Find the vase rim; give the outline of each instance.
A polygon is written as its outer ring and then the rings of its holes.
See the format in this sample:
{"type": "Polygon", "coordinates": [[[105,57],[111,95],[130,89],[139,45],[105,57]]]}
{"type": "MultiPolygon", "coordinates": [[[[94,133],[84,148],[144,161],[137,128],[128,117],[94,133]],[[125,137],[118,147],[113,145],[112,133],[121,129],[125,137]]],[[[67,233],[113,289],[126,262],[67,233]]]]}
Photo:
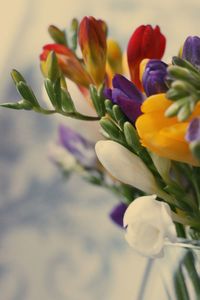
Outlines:
{"type": "Polygon", "coordinates": [[[200,249],[200,240],[194,240],[182,238],[177,238],[177,241],[175,242],[171,242],[168,240],[165,241],[165,246],[171,246],[184,248],[188,248],[191,249],[189,248],[195,249],[193,248],[200,249]]]}

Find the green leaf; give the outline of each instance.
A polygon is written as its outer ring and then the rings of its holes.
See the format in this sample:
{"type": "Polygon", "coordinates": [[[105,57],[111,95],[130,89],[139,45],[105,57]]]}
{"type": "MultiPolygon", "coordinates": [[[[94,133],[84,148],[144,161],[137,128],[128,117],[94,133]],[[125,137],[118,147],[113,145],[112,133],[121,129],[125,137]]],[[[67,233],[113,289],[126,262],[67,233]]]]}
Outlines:
{"type": "Polygon", "coordinates": [[[122,133],[116,124],[111,120],[106,117],[102,117],[100,121],[100,124],[101,126],[104,130],[109,136],[112,139],[117,141],[121,141],[121,143],[124,139],[123,140],[123,135],[122,133]]]}
{"type": "Polygon", "coordinates": [[[115,119],[115,117],[112,109],[113,107],[113,103],[110,101],[112,100],[106,99],[104,102],[106,112],[107,112],[109,116],[113,119],[115,119]]]}
{"type": "Polygon", "coordinates": [[[56,106],[59,108],[61,108],[61,87],[60,78],[57,78],[57,79],[53,85],[54,89],[55,95],[56,106]]]}
{"type": "Polygon", "coordinates": [[[26,83],[25,79],[24,78],[17,70],[13,69],[11,73],[11,76],[15,84],[19,84],[17,83],[22,82],[26,83]]]}
{"type": "Polygon", "coordinates": [[[103,117],[105,114],[105,110],[104,99],[102,95],[102,91],[97,91],[96,87],[94,85],[90,85],[89,89],[90,91],[91,98],[96,111],[99,117],[103,117]]]}
{"type": "Polygon", "coordinates": [[[34,106],[38,107],[40,106],[31,88],[31,87],[28,86],[25,82],[21,81],[20,82],[16,84],[16,87],[18,91],[23,98],[29,102],[34,106]]]}
{"type": "Polygon", "coordinates": [[[6,103],[0,104],[1,107],[10,108],[8,109],[23,110],[21,109],[28,110],[32,110],[33,107],[31,103],[25,100],[22,100],[16,103],[6,103]]]}
{"type": "Polygon", "coordinates": [[[70,113],[73,112],[77,111],[76,110],[72,99],[71,96],[67,90],[62,89],[61,92],[61,105],[63,110],[70,113]]]}
{"type": "Polygon", "coordinates": [[[45,78],[44,81],[45,88],[47,92],[49,98],[53,106],[53,107],[57,107],[56,99],[54,89],[53,84],[49,78],[45,78]]]}
{"type": "Polygon", "coordinates": [[[115,119],[121,128],[122,126],[123,128],[123,124],[127,121],[127,117],[124,115],[119,106],[115,104],[112,109],[114,117],[115,117],[115,119]]]}

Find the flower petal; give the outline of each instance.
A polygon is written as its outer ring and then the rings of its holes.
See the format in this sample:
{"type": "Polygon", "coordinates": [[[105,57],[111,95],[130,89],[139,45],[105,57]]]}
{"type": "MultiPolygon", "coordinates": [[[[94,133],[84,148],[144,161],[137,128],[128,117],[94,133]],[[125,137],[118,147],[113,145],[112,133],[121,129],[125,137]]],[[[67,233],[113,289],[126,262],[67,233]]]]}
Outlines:
{"type": "Polygon", "coordinates": [[[113,141],[108,140],[106,141],[98,141],[95,147],[96,153],[98,158],[107,171],[114,177],[123,183],[128,184],[137,188],[147,193],[156,193],[158,189],[154,178],[152,174],[140,158],[121,145],[113,141]]]}

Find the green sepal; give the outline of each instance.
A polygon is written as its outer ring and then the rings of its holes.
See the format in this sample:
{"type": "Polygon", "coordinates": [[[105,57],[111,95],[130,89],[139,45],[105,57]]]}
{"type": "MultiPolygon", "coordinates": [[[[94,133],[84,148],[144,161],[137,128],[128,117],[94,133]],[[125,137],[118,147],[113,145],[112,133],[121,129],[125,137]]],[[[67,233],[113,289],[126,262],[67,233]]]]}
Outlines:
{"type": "Polygon", "coordinates": [[[188,102],[183,106],[182,106],[177,115],[179,121],[182,122],[188,119],[188,118],[192,112],[190,108],[189,102],[188,102]]]}
{"type": "Polygon", "coordinates": [[[114,117],[115,117],[115,119],[121,128],[122,126],[123,128],[123,125],[127,120],[126,116],[124,115],[119,106],[115,104],[112,109],[114,117]]]}
{"type": "Polygon", "coordinates": [[[67,90],[63,89],[61,89],[61,103],[62,109],[66,112],[70,112],[68,113],[75,112],[76,112],[76,110],[72,99],[71,96],[67,90]]]}
{"type": "Polygon", "coordinates": [[[113,104],[111,100],[107,99],[104,101],[104,103],[106,112],[107,112],[109,116],[113,119],[115,119],[114,114],[112,108],[113,108],[113,104]]]}
{"type": "Polygon", "coordinates": [[[61,82],[60,78],[57,78],[57,79],[53,85],[54,89],[55,95],[56,104],[57,108],[61,108],[61,87],[60,80],[61,82]]]}
{"type": "Polygon", "coordinates": [[[104,99],[102,93],[102,87],[98,88],[100,89],[98,91],[94,85],[90,85],[89,88],[92,101],[98,116],[101,117],[103,117],[105,114],[105,110],[104,99]]]}
{"type": "Polygon", "coordinates": [[[40,106],[33,91],[32,91],[31,87],[30,87],[25,83],[27,82],[20,81],[20,82],[16,84],[16,87],[20,95],[26,100],[32,104],[32,106],[38,107],[40,106]]]}
{"type": "Polygon", "coordinates": [[[172,59],[173,66],[174,65],[176,65],[187,69],[192,71],[193,72],[197,74],[199,74],[198,68],[197,70],[195,66],[194,66],[188,61],[176,56],[175,55],[172,59]]]}
{"type": "Polygon", "coordinates": [[[67,40],[66,36],[65,31],[60,30],[60,29],[53,25],[50,25],[48,29],[48,31],[51,37],[55,42],[55,43],[60,44],[66,45],[67,47],[67,40]]]}
{"type": "Polygon", "coordinates": [[[20,110],[32,110],[33,108],[32,104],[28,101],[24,100],[20,100],[22,101],[18,101],[17,103],[6,103],[0,104],[0,107],[3,107],[11,109],[20,110]]]}
{"type": "Polygon", "coordinates": [[[53,107],[57,107],[56,99],[54,89],[53,84],[49,78],[45,78],[44,81],[44,85],[47,92],[49,98],[53,106],[53,107]]]}
{"type": "Polygon", "coordinates": [[[47,77],[53,82],[55,82],[61,77],[61,73],[57,59],[56,55],[54,51],[51,51],[48,55],[46,62],[47,73],[47,77]]]}
{"type": "Polygon", "coordinates": [[[19,83],[19,82],[23,82],[26,83],[26,80],[24,78],[17,70],[13,69],[11,73],[11,76],[15,84],[15,85],[19,83]]]}
{"type": "Polygon", "coordinates": [[[176,116],[180,109],[182,107],[187,104],[188,97],[184,98],[182,98],[176,101],[171,105],[169,107],[165,112],[165,116],[167,117],[171,117],[176,116]]]}
{"type": "Polygon", "coordinates": [[[173,66],[169,66],[168,69],[167,68],[169,74],[172,78],[185,81],[191,83],[193,87],[199,88],[200,86],[200,74],[199,74],[192,72],[189,70],[188,69],[177,66],[171,65],[173,66]]]}
{"type": "Polygon", "coordinates": [[[125,139],[129,147],[137,153],[141,153],[140,152],[143,148],[140,143],[138,134],[136,130],[130,122],[126,122],[124,125],[124,133],[125,139]]]}
{"type": "Polygon", "coordinates": [[[102,117],[100,121],[100,124],[103,129],[108,135],[111,139],[118,141],[123,141],[124,139],[123,140],[123,135],[119,128],[118,127],[113,121],[106,117],[102,117]]]}

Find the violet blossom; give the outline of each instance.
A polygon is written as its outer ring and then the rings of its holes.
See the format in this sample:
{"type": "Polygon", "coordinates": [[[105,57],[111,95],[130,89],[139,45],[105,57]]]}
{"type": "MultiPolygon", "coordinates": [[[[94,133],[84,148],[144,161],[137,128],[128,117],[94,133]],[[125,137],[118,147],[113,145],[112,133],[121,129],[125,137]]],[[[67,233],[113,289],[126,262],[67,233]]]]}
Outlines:
{"type": "Polygon", "coordinates": [[[107,99],[109,99],[115,104],[119,105],[119,106],[123,112],[132,123],[134,123],[138,116],[141,115],[141,110],[140,108],[142,103],[144,99],[144,96],[134,84],[123,76],[119,74],[117,74],[113,77],[112,84],[113,82],[113,87],[112,89],[108,89],[108,88],[104,90],[104,94],[107,99]]]}
{"type": "Polygon", "coordinates": [[[160,60],[156,59],[152,59],[147,62],[142,78],[142,82],[144,90],[147,96],[147,97],[155,94],[162,93],[167,91],[167,87],[165,81],[165,80],[167,73],[167,64],[166,64],[160,60]]]}

